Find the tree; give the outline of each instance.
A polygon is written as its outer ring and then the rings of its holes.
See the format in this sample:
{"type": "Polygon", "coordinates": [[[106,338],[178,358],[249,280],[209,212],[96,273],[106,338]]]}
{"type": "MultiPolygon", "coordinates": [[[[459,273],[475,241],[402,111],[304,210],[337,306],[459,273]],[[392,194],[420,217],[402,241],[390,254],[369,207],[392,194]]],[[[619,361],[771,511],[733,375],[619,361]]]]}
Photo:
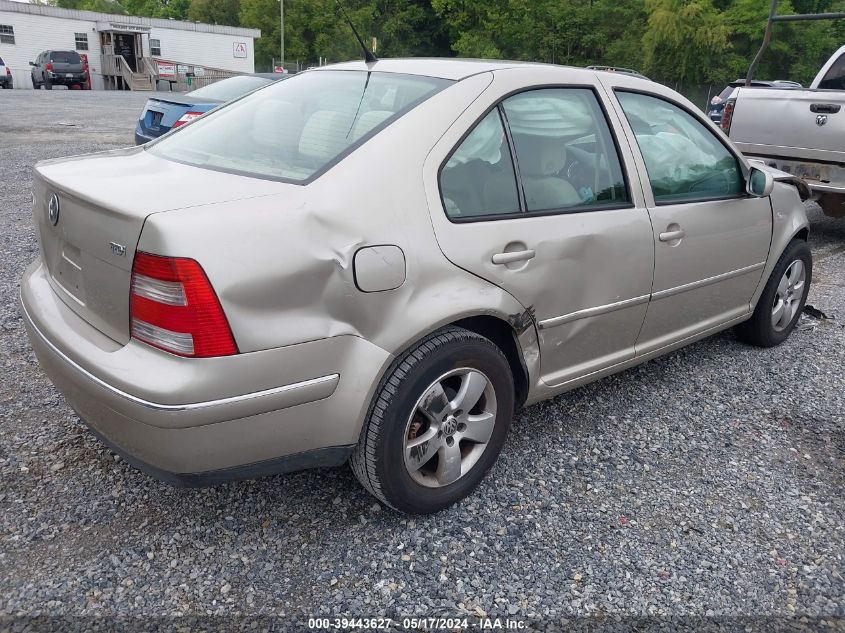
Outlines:
{"type": "Polygon", "coordinates": [[[211,24],[216,24],[234,26],[240,25],[240,4],[239,0],[190,0],[190,4],[187,10],[187,19],[191,21],[196,21],[211,24]]]}

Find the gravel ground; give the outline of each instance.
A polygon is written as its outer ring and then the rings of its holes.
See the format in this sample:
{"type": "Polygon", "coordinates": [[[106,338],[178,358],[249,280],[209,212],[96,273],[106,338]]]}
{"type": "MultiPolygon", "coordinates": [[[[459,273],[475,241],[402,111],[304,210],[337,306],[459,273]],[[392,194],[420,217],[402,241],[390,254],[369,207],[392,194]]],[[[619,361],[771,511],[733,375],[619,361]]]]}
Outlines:
{"type": "Polygon", "coordinates": [[[508,616],[535,620],[577,616],[676,616],[833,617],[827,624],[840,629],[845,615],[845,502],[845,356],[845,220],[834,221],[811,208],[814,278],[809,302],[833,319],[809,320],[780,348],[765,351],[741,345],[730,331],[519,413],[498,464],[472,497],[450,510],[425,518],[402,517],[380,506],[358,486],[348,468],[307,472],[205,489],[176,489],[151,479],[116,458],[90,434],[41,372],[30,349],[16,304],[20,275],[38,251],[29,216],[30,167],[38,160],[130,145],[134,120],[146,97],[132,93],[0,91],[0,575],[0,615],[279,615],[302,622],[309,616],[508,616]]]}

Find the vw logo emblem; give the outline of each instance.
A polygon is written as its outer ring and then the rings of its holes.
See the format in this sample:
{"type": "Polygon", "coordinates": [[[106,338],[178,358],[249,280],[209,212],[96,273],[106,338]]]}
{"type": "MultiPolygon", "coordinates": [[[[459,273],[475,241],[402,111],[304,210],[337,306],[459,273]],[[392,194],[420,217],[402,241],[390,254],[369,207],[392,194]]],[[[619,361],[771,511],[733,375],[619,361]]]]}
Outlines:
{"type": "Polygon", "coordinates": [[[828,118],[827,115],[818,115],[816,119],[816,124],[819,126],[824,126],[827,122],[828,118]]]}
{"type": "Polygon", "coordinates": [[[48,217],[50,222],[53,226],[57,225],[59,218],[60,208],[60,204],[58,196],[54,193],[49,200],[48,209],[48,217]]]}

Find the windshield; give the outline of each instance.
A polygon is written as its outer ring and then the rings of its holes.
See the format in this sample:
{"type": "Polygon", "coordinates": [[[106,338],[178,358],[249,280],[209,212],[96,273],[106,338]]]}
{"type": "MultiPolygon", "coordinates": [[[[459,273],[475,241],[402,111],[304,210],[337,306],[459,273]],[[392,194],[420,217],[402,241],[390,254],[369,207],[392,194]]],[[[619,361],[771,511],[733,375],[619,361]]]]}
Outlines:
{"type": "Polygon", "coordinates": [[[209,85],[187,93],[185,96],[197,99],[210,99],[224,101],[232,100],[271,82],[271,80],[266,78],[249,76],[235,76],[209,85]]]}
{"type": "Polygon", "coordinates": [[[81,59],[77,52],[71,51],[52,51],[50,58],[52,62],[77,64],[81,63],[81,59]]]}
{"type": "Polygon", "coordinates": [[[362,71],[317,71],[304,73],[270,86],[203,117],[147,147],[150,152],[161,157],[192,165],[247,175],[302,183],[317,175],[390,123],[452,82],[448,80],[430,77],[362,71]]]}

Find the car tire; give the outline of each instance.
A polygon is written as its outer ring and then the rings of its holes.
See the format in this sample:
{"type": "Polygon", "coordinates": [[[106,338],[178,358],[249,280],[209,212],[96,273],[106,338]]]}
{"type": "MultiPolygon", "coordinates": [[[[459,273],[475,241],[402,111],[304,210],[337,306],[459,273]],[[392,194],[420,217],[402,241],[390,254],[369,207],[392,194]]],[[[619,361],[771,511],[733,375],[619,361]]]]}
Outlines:
{"type": "Polygon", "coordinates": [[[42,84],[46,90],[52,90],[52,84],[50,80],[50,79],[45,77],[43,84],[42,84]]]}
{"type": "Polygon", "coordinates": [[[740,339],[747,343],[761,347],[772,347],[780,344],[787,339],[799,319],[807,298],[812,277],[812,258],[810,248],[804,240],[794,239],[786,248],[773,269],[750,319],[737,327],[737,333],[740,339]]]}
{"type": "Polygon", "coordinates": [[[450,326],[432,333],[393,362],[376,391],[358,443],[350,459],[352,470],[364,487],[382,502],[401,512],[417,514],[429,514],[446,508],[470,494],[496,460],[504,443],[514,413],[515,387],[509,363],[500,349],[489,339],[462,328],[450,326]]]}

